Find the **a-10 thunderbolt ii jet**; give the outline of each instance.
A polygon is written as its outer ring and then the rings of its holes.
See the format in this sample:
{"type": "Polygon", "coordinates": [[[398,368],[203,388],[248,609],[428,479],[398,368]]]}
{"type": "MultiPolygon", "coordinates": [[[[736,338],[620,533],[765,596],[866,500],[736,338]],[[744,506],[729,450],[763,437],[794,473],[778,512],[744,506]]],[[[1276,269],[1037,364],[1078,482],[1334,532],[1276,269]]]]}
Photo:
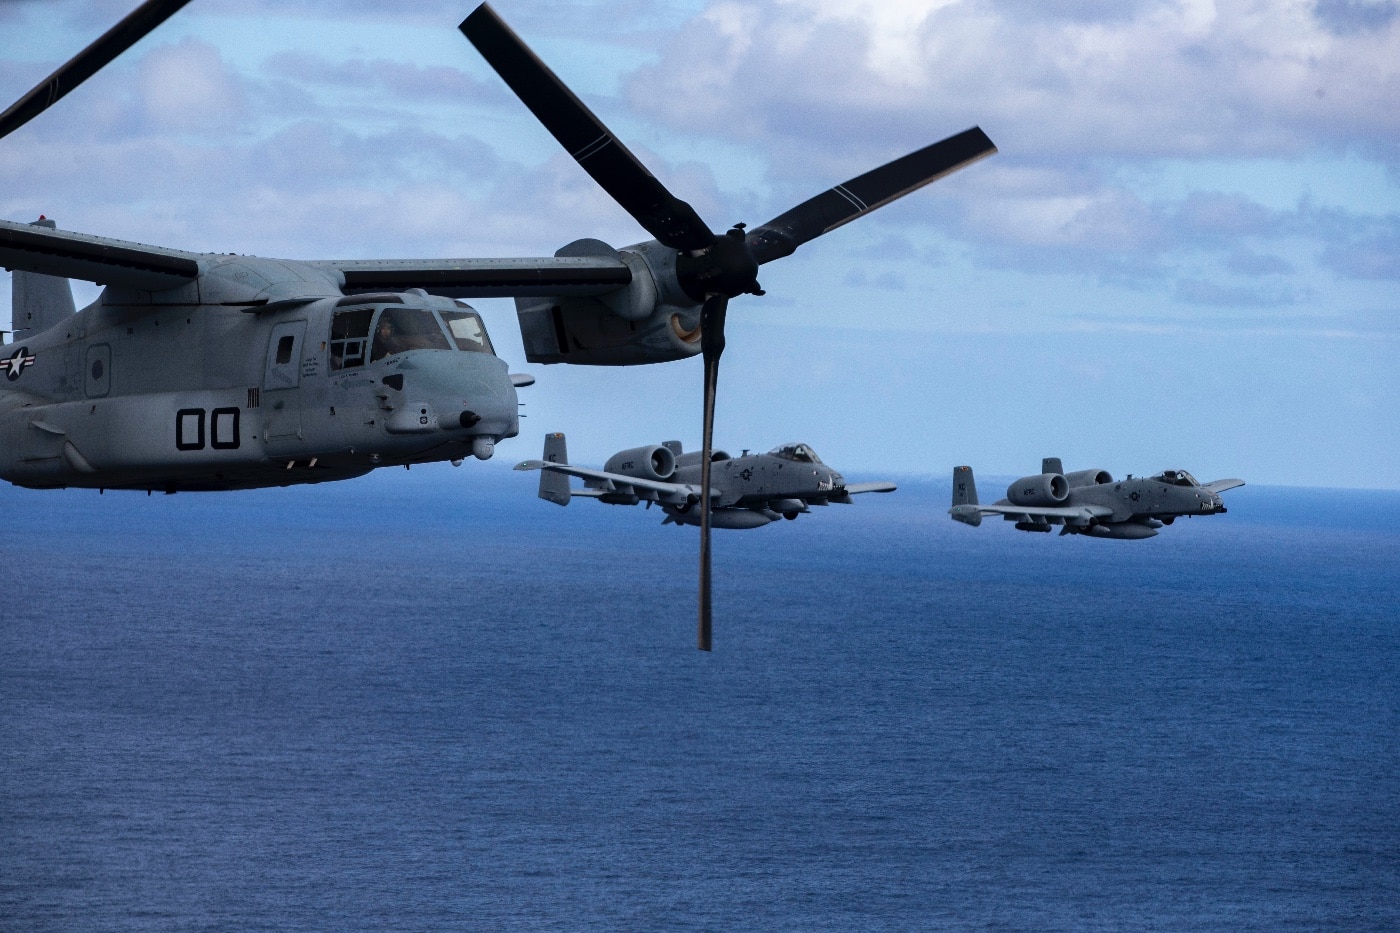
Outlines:
{"type": "MultiPolygon", "coordinates": [[[[701,451],[684,452],[678,440],[620,451],[609,458],[602,471],[568,464],[566,440],[562,432],[546,435],[542,460],[529,460],[516,465],[516,470],[542,470],[538,497],[566,507],[573,496],[587,496],[609,504],[633,505],[658,503],[666,515],[663,524],[700,525],[701,451]],[[571,489],[569,476],[584,479],[583,489],[571,489]]],[[[712,527],[745,529],[763,526],[781,518],[793,520],[813,506],[850,503],[852,494],[895,491],[894,482],[846,483],[841,474],[824,464],[809,445],[793,442],[764,453],[731,457],[722,451],[713,451],[710,477],[713,511],[709,519],[712,527]]]]}
{"type": "MultiPolygon", "coordinates": [[[[479,317],[461,299],[514,296],[527,361],[630,366],[703,356],[702,499],[707,500],[715,390],[728,303],[741,295],[762,295],[757,270],[856,218],[997,151],[979,127],[965,130],[837,185],[749,230],[740,223],[719,234],[650,172],[486,4],[480,5],[459,25],[459,30],[572,157],[653,239],[619,249],[594,239],[575,240],[550,257],[514,259],[283,260],[162,248],[0,219],[0,266],[14,270],[14,341],[0,361],[0,478],[32,488],[83,487],[166,491],[234,489],[346,479],[385,466],[490,456],[499,440],[518,434],[517,387],[530,383],[496,358],[479,317]],[[98,301],[75,313],[69,278],[106,285],[98,301]]],[[[35,118],[180,9],[189,0],[149,0],[0,114],[0,138],[35,118]]],[[[709,647],[709,507],[702,511],[700,646],[709,647]]]]}
{"type": "Polygon", "coordinates": [[[997,515],[1014,522],[1017,530],[1048,533],[1054,525],[1061,526],[1061,534],[1080,534],[1098,538],[1141,539],[1155,536],[1160,528],[1181,516],[1210,515],[1227,512],[1219,493],[1245,485],[1241,479],[1222,479],[1202,484],[1185,470],[1167,470],[1156,475],[1115,481],[1107,471],[1094,469],[1065,473],[1059,458],[1045,458],[1040,474],[1019,479],[1009,485],[1006,498],[990,505],[979,504],[972,468],[964,465],[954,469],[951,518],[976,527],[984,516],[997,515]]]}

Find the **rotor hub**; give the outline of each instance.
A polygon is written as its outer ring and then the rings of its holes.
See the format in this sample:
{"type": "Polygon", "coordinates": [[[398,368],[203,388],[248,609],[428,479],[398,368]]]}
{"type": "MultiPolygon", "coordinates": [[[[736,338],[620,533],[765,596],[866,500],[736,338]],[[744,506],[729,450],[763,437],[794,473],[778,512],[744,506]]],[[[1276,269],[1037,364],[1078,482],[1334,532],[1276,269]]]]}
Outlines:
{"type": "Polygon", "coordinates": [[[702,301],[713,295],[722,295],[730,299],[741,294],[763,295],[764,291],[757,281],[758,263],[747,243],[744,226],[741,222],[715,239],[709,247],[695,253],[682,252],[677,254],[676,271],[678,282],[687,295],[697,301],[702,301]]]}

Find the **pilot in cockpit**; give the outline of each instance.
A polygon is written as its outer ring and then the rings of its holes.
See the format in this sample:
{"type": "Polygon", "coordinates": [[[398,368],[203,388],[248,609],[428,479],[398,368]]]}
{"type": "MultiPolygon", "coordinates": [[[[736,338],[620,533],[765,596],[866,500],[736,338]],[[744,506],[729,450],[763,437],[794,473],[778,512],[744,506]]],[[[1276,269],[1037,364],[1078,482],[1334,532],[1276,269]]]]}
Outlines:
{"type": "Polygon", "coordinates": [[[771,451],[770,454],[783,459],[806,463],[821,464],[820,459],[811,448],[801,443],[784,445],[771,451]]]}
{"type": "Polygon", "coordinates": [[[371,362],[375,362],[385,357],[408,349],[403,338],[399,335],[393,322],[386,313],[380,319],[372,349],[371,362]]]}

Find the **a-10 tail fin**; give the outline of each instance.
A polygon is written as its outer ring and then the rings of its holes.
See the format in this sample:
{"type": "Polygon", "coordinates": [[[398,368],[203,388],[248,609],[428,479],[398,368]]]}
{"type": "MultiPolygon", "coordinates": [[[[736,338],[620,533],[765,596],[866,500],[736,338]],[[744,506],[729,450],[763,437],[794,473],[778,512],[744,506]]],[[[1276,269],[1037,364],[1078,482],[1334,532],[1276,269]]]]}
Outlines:
{"type": "Polygon", "coordinates": [[[954,520],[975,526],[980,525],[982,518],[972,467],[968,466],[959,466],[954,469],[951,507],[949,511],[954,520]]]}
{"type": "Polygon", "coordinates": [[[1064,471],[1061,458],[1057,457],[1052,457],[1048,458],[1043,458],[1041,474],[1059,474],[1063,475],[1064,471]]]}
{"type": "MultiPolygon", "coordinates": [[[[571,499],[570,480],[568,475],[550,470],[541,470],[538,494],[540,498],[566,507],[571,499]]],[[[546,462],[564,464],[568,463],[566,440],[564,433],[552,433],[545,436],[542,459],[546,462]]]]}
{"type": "Polygon", "coordinates": [[[968,505],[977,506],[979,502],[972,468],[968,466],[959,466],[954,468],[953,479],[953,485],[952,506],[968,505]]]}

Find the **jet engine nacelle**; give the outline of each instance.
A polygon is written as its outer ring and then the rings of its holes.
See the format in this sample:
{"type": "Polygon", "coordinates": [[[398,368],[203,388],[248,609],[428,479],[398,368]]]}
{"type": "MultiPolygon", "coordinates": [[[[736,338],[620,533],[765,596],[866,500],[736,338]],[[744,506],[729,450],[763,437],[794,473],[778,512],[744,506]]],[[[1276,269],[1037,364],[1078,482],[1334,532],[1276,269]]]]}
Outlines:
{"type": "Polygon", "coordinates": [[[613,455],[604,466],[604,471],[637,478],[660,481],[669,480],[675,472],[676,460],[674,453],[665,446],[644,446],[621,451],[613,455]]]}
{"type": "Polygon", "coordinates": [[[1068,498],[1069,484],[1065,476],[1060,474],[1046,473],[1017,479],[1007,490],[1007,498],[1013,505],[1032,506],[1055,506],[1063,503],[1068,498]]]}
{"type": "Polygon", "coordinates": [[[1071,472],[1063,474],[1070,488],[1098,485],[1110,484],[1114,482],[1113,478],[1109,472],[1097,469],[1091,469],[1071,472]]]}
{"type": "Polygon", "coordinates": [[[560,257],[605,256],[624,262],[631,274],[631,283],[605,295],[585,297],[516,298],[516,305],[527,361],[535,363],[569,363],[591,365],[632,365],[685,359],[700,353],[700,305],[680,288],[675,269],[675,251],[650,241],[620,251],[599,240],[587,239],[573,242],[555,252],[560,257]]]}

